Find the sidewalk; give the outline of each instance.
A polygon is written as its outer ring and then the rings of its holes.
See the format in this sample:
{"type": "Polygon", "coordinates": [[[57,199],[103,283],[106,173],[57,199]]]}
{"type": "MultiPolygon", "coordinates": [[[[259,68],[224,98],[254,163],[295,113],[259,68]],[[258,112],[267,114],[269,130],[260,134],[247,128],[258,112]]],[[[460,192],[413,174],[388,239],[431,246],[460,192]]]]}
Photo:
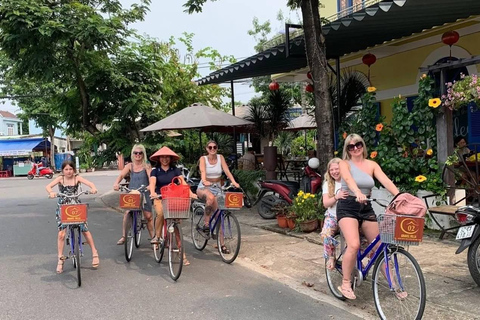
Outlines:
{"type": "MultiPolygon", "coordinates": [[[[265,220],[258,215],[255,208],[249,209],[245,208],[235,213],[241,225],[242,231],[242,246],[239,256],[235,262],[261,273],[315,299],[346,309],[360,317],[374,319],[378,318],[376,313],[372,295],[371,282],[367,280],[356,290],[357,300],[343,302],[336,299],[330,294],[325,278],[322,240],[317,232],[307,234],[288,231],[277,226],[276,220],[265,220]]],[[[480,289],[470,276],[466,260],[466,251],[459,255],[454,255],[459,244],[454,240],[438,240],[435,235],[426,237],[420,246],[411,246],[409,250],[419,262],[425,277],[427,289],[427,304],[423,319],[480,319],[480,289]]],[[[118,193],[108,192],[100,197],[104,204],[121,212],[118,206],[118,193]]],[[[190,232],[185,232],[185,237],[189,239],[190,232]]]]}

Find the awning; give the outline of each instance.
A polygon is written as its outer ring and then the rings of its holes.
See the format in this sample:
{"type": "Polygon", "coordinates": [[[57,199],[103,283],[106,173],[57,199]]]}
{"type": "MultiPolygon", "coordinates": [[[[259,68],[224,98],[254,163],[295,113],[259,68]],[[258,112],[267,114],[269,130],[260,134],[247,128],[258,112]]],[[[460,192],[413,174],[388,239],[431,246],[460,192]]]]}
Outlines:
{"type": "Polygon", "coordinates": [[[32,139],[18,139],[4,140],[0,140],[0,156],[17,156],[26,155],[30,154],[35,147],[44,141],[44,138],[34,138],[32,139]]]}
{"type": "MultiPolygon", "coordinates": [[[[480,0],[384,0],[380,2],[363,9],[347,15],[322,27],[325,38],[327,59],[332,59],[367,49],[383,43],[421,33],[422,31],[427,30],[473,16],[480,15],[480,0]]],[[[199,85],[224,83],[228,81],[293,71],[307,66],[303,35],[290,41],[289,47],[290,53],[293,57],[286,57],[284,43],[219,70],[197,81],[199,85]]]]}

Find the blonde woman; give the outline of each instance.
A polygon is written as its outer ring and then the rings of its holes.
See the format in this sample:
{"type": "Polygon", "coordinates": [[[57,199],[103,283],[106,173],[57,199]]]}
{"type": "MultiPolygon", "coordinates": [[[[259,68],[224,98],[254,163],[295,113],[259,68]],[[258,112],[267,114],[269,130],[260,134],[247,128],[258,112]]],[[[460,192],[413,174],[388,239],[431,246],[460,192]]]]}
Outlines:
{"type": "MultiPolygon", "coordinates": [[[[339,289],[346,299],[356,299],[350,279],[356,259],[356,255],[360,247],[359,227],[361,227],[362,231],[370,244],[379,233],[377,219],[370,202],[366,201],[371,194],[375,178],[394,196],[399,193],[398,189],[382,170],[378,163],[367,159],[367,152],[364,140],[358,134],[349,134],[345,140],[343,151],[343,159],[340,163],[341,185],[341,189],[348,192],[348,196],[344,199],[340,199],[337,204],[337,221],[347,243],[347,247],[342,260],[343,281],[339,289]]],[[[406,291],[396,295],[406,295],[406,291]]]]}
{"type": "MultiPolygon", "coordinates": [[[[125,176],[130,175],[129,189],[136,189],[143,185],[149,187],[149,179],[151,172],[151,166],[147,163],[147,159],[145,147],[140,144],[135,144],[132,149],[131,154],[132,162],[125,167],[115,181],[113,187],[114,190],[119,190],[119,184],[125,176]]],[[[150,198],[150,191],[146,191],[144,197],[145,200],[143,206],[144,216],[147,221],[147,228],[151,238],[154,236],[153,228],[152,205],[150,198]]],[[[125,228],[128,216],[128,211],[126,211],[123,218],[122,237],[117,241],[117,245],[123,245],[125,241],[125,228]]]]}
{"type": "Polygon", "coordinates": [[[336,212],[337,200],[344,199],[348,196],[348,192],[345,190],[341,190],[341,180],[339,163],[341,162],[341,158],[332,158],[327,165],[327,170],[324,175],[325,179],[322,188],[322,198],[324,207],[326,208],[324,223],[321,233],[324,244],[324,257],[326,260],[326,267],[330,270],[334,270],[335,258],[335,244],[333,237],[338,230],[338,226],[336,212]]]}

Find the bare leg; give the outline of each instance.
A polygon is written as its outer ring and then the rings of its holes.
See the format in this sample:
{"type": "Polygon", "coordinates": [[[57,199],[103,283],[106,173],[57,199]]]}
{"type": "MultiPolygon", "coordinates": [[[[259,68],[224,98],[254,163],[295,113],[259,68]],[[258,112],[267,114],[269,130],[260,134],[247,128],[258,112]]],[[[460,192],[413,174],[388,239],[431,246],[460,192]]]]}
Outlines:
{"type": "Polygon", "coordinates": [[[121,245],[124,244],[125,240],[125,228],[127,224],[127,222],[129,211],[125,211],[124,214],[122,222],[122,237],[117,241],[117,245],[121,245]]]}
{"type": "Polygon", "coordinates": [[[341,289],[343,295],[347,298],[352,299],[356,298],[351,288],[351,284],[350,279],[356,260],[356,256],[358,251],[360,247],[359,234],[358,230],[359,226],[357,219],[345,217],[347,218],[343,218],[338,222],[346,241],[347,247],[344,254],[342,262],[343,279],[341,289]]]}
{"type": "Polygon", "coordinates": [[[149,233],[151,239],[152,238],[154,237],[154,224],[153,219],[152,212],[146,211],[144,211],[144,216],[147,221],[147,229],[149,233]]]}
{"type": "Polygon", "coordinates": [[[87,232],[83,232],[83,233],[85,240],[90,247],[91,247],[92,253],[92,266],[94,267],[98,267],[99,263],[98,252],[95,246],[92,235],[91,235],[90,231],[85,231],[87,232]]]}
{"type": "Polygon", "coordinates": [[[209,220],[211,215],[218,207],[217,201],[215,196],[208,189],[204,188],[197,190],[197,196],[198,194],[199,198],[203,198],[206,199],[205,211],[204,218],[204,225],[207,226],[209,225],[209,220]]]}
{"type": "Polygon", "coordinates": [[[57,254],[58,256],[56,273],[62,273],[63,271],[64,260],[63,255],[64,244],[65,242],[66,229],[62,229],[64,230],[59,230],[58,234],[57,243],[57,254]]]}
{"type": "Polygon", "coordinates": [[[154,202],[154,208],[156,213],[155,228],[155,237],[160,238],[161,236],[161,231],[163,227],[164,222],[163,209],[161,200],[157,199],[155,199],[154,202]]]}

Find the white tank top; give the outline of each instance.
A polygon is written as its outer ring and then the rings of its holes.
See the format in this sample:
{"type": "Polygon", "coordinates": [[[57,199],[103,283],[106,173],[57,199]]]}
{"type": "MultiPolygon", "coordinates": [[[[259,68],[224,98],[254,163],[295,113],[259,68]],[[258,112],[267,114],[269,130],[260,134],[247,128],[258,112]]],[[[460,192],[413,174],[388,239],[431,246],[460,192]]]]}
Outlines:
{"type": "Polygon", "coordinates": [[[217,154],[217,161],[215,165],[210,164],[208,160],[208,156],[204,156],[205,160],[206,170],[206,178],[209,179],[216,179],[220,178],[222,174],[222,170],[221,163],[220,155],[217,154]]]}

